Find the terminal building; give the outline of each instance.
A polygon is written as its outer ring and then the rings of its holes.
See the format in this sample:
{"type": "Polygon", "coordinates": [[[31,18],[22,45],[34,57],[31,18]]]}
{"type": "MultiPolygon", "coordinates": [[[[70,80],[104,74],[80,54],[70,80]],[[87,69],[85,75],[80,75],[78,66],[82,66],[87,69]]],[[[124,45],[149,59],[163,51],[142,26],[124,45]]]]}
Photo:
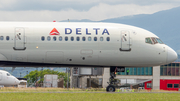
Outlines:
{"type": "MultiPolygon", "coordinates": [[[[152,67],[125,67],[125,72],[117,72],[116,75],[116,79],[119,79],[121,88],[122,87],[126,87],[123,85],[127,85],[125,86],[131,88],[136,88],[140,87],[149,90],[151,89],[156,90],[176,90],[176,91],[180,89],[179,84],[180,86],[180,62],[174,62],[167,65],[156,66],[152,67]]],[[[94,69],[91,70],[91,75],[90,72],[87,76],[86,73],[83,74],[82,71],[81,72],[82,75],[76,75],[76,79],[78,76],[78,81],[75,82],[77,82],[76,87],[81,88],[86,88],[90,86],[90,85],[95,87],[94,85],[98,85],[96,87],[101,87],[106,88],[108,85],[109,80],[110,76],[110,69],[108,68],[101,69],[99,71],[99,75],[97,71],[95,75],[92,74],[93,73],[92,70],[94,69]],[[101,71],[103,72],[100,72],[101,71]]],[[[75,87],[76,86],[71,85],[71,86],[75,87]]],[[[84,68],[83,71],[86,71],[84,68]]],[[[74,78],[73,80],[75,80],[74,78]]]]}
{"type": "Polygon", "coordinates": [[[180,62],[175,62],[167,65],[156,66],[152,67],[130,67],[125,68],[125,72],[121,72],[117,73],[117,78],[122,79],[126,78],[127,79],[138,79],[145,80],[144,84],[143,84],[145,89],[169,90],[179,90],[180,78],[180,62]],[[129,73],[127,72],[128,70],[129,72],[129,73]]]}

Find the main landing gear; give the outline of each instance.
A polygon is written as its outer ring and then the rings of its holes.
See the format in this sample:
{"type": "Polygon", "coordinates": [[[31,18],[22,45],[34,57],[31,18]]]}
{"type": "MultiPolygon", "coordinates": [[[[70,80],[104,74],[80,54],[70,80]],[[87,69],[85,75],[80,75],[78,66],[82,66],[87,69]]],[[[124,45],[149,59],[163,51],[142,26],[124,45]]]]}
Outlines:
{"type": "Polygon", "coordinates": [[[106,91],[109,92],[115,92],[116,88],[117,86],[118,88],[118,83],[120,83],[120,80],[114,78],[116,77],[116,72],[124,72],[125,68],[126,67],[110,67],[110,75],[109,82],[106,83],[110,84],[106,87],[106,91]]]}

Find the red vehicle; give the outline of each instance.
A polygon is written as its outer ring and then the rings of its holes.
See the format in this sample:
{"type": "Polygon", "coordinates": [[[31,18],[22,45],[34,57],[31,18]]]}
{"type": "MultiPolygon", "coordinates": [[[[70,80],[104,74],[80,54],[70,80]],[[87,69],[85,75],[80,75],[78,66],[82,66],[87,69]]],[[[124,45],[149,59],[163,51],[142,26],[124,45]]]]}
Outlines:
{"type": "MultiPolygon", "coordinates": [[[[175,91],[179,91],[180,87],[179,88],[180,83],[180,80],[170,80],[166,79],[166,80],[161,79],[160,82],[160,90],[168,90],[175,91]]],[[[151,84],[152,86],[152,81],[148,81],[144,83],[144,88],[148,90],[151,90],[152,88],[151,84]]]]}

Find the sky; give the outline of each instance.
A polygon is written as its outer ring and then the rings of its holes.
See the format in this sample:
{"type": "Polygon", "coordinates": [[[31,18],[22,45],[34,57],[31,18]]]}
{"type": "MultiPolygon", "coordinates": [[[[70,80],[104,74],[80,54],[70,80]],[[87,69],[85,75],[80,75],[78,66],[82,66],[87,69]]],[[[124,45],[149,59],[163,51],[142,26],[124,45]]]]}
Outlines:
{"type": "Polygon", "coordinates": [[[94,21],[98,21],[107,19],[120,17],[127,16],[131,16],[139,14],[152,14],[160,11],[165,10],[171,9],[180,6],[180,0],[0,0],[0,21],[53,21],[72,20],[77,20],[88,19],[94,21]]]}

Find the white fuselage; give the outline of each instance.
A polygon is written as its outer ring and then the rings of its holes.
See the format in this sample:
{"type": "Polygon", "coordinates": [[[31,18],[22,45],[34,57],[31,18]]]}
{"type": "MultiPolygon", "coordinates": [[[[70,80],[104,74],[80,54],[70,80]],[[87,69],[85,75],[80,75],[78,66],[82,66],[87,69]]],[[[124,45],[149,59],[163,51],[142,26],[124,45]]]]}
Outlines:
{"type": "Polygon", "coordinates": [[[38,66],[42,66],[43,64],[49,66],[84,66],[98,66],[102,67],[117,66],[151,66],[165,64],[175,61],[177,58],[177,54],[171,48],[164,44],[159,43],[153,44],[146,43],[146,38],[158,38],[155,34],[140,28],[135,27],[121,24],[103,23],[75,23],[67,22],[69,23],[55,22],[0,22],[0,61],[2,61],[1,66],[9,66],[14,65],[18,62],[17,66],[27,66],[31,64],[34,64],[38,66]],[[80,39],[78,42],[78,38],[80,39]]]}
{"type": "Polygon", "coordinates": [[[18,85],[20,82],[17,78],[13,76],[9,73],[6,71],[0,70],[0,85],[8,86],[11,85],[18,85]]]}

